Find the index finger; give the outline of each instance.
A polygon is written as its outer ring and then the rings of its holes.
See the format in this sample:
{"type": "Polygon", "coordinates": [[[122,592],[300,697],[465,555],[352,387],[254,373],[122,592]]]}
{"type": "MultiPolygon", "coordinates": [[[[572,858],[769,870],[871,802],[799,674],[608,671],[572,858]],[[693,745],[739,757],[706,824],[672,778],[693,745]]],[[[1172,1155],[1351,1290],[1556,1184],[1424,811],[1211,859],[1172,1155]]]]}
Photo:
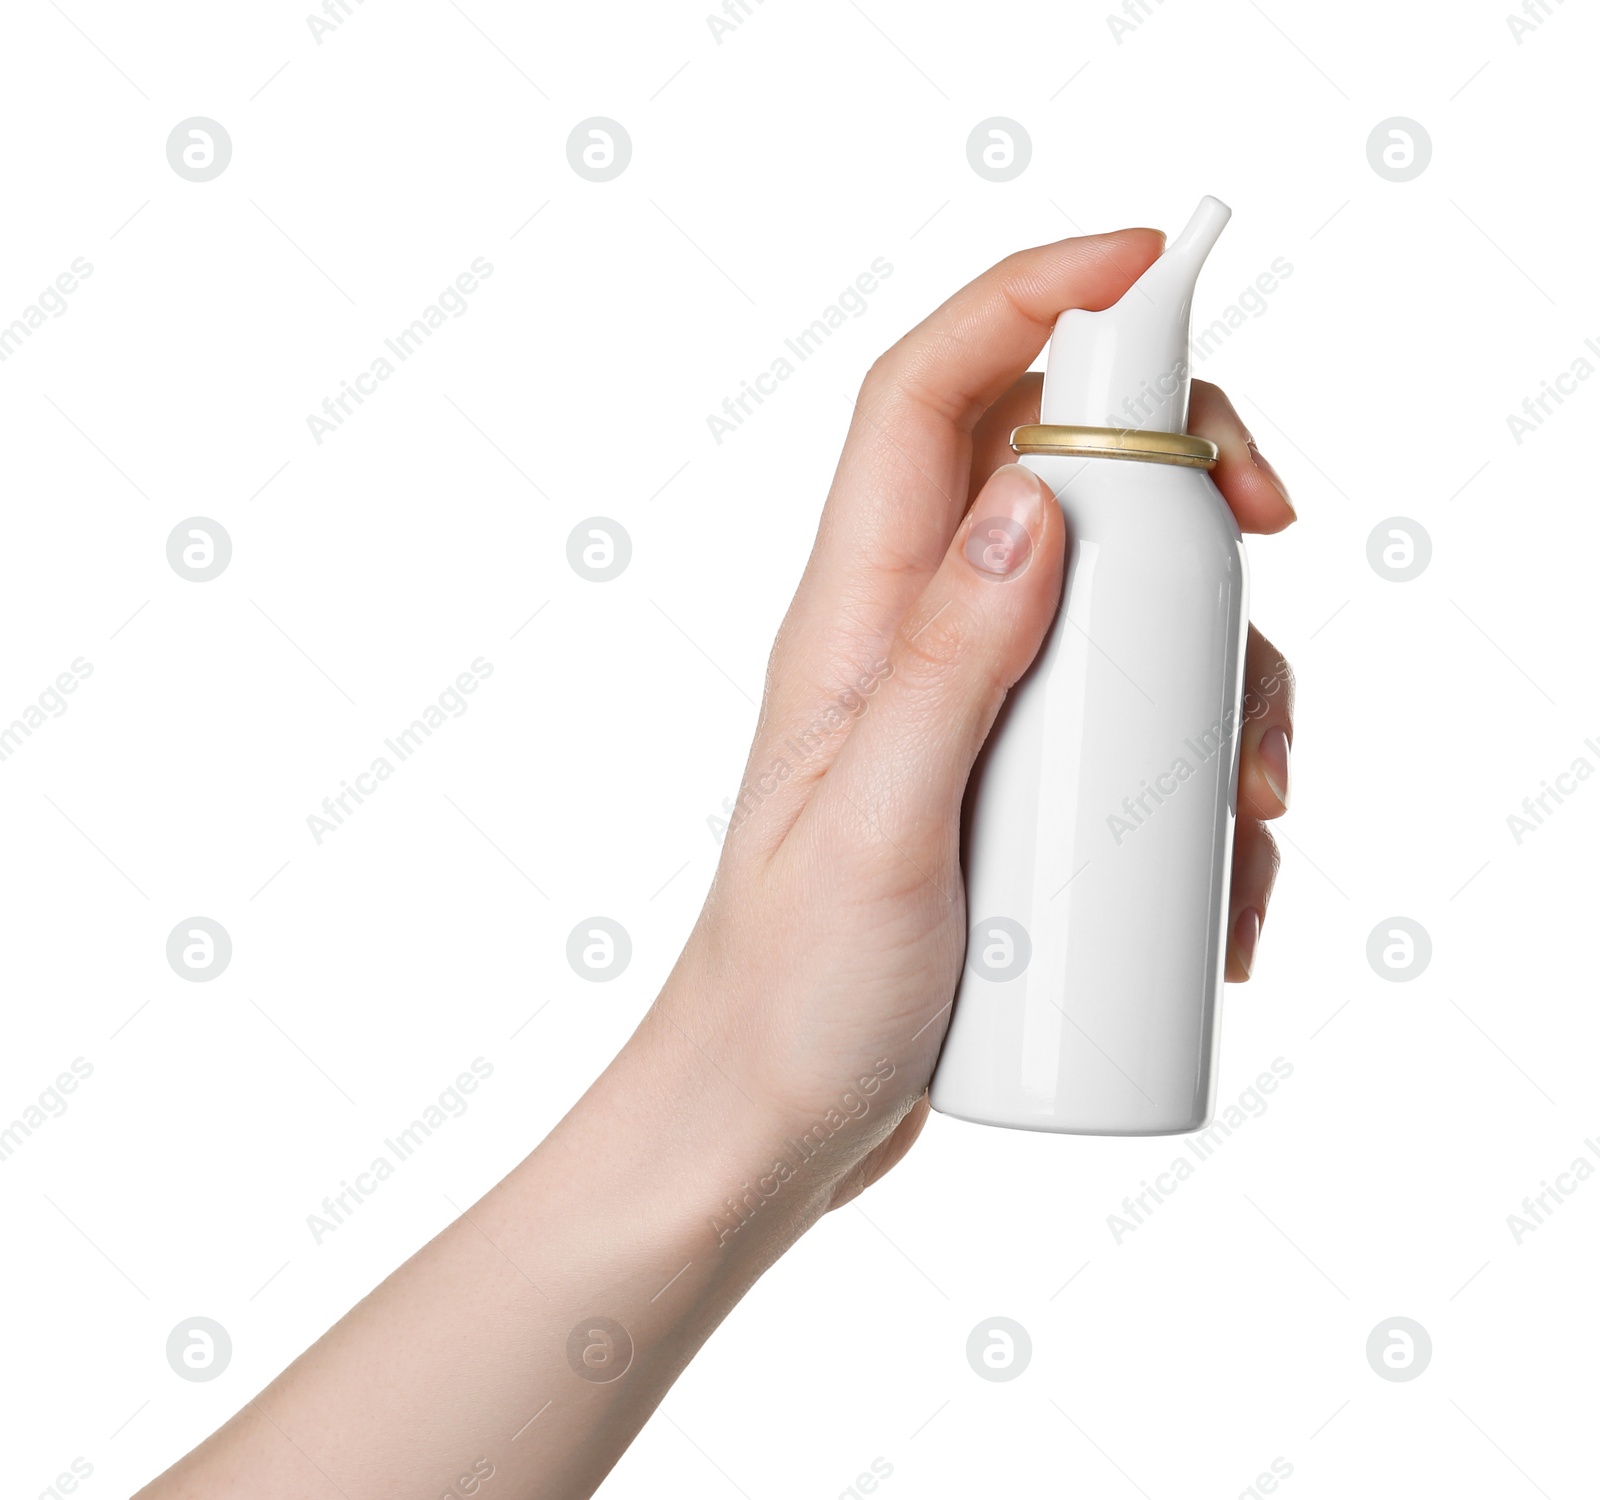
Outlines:
{"type": "Polygon", "coordinates": [[[926,409],[960,432],[969,433],[983,411],[1023,373],[1044,346],[1060,313],[1067,309],[1103,310],[1118,300],[1163,251],[1165,236],[1153,229],[1129,229],[1107,234],[1072,238],[1012,254],[960,290],[902,338],[875,364],[862,396],[894,395],[926,409]]]}
{"type": "Polygon", "coordinates": [[[985,409],[1012,385],[1042,349],[1064,308],[1102,309],[1117,301],[1160,254],[1165,238],[1156,230],[1133,229],[1054,242],[1010,255],[957,292],[878,359],[864,381],[836,476],[787,631],[791,650],[806,656],[841,616],[865,639],[886,639],[941,561],[966,507],[973,429],[985,409]]]}

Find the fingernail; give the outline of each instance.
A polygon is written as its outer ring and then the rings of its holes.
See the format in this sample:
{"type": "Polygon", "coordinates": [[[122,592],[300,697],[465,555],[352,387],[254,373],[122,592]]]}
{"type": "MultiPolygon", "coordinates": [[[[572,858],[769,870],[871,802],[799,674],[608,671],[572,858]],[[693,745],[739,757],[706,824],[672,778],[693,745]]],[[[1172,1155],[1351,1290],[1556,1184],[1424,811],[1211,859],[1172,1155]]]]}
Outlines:
{"type": "Polygon", "coordinates": [[[1038,527],[1041,510],[1042,482],[1029,470],[1013,463],[997,470],[985,484],[974,504],[964,551],[969,562],[984,576],[999,579],[1014,577],[1023,570],[1032,552],[1032,532],[1038,527]]]}
{"type": "Polygon", "coordinates": [[[1247,443],[1247,450],[1251,459],[1253,466],[1265,475],[1276,489],[1293,516],[1297,519],[1297,513],[1283,481],[1271,463],[1262,455],[1253,438],[1248,438],[1247,443]]]}
{"type": "Polygon", "coordinates": [[[1263,773],[1272,791],[1284,809],[1288,810],[1290,781],[1289,766],[1290,743],[1286,730],[1274,724],[1265,731],[1259,743],[1258,754],[1263,773]]]}
{"type": "Polygon", "coordinates": [[[1251,974],[1261,928],[1261,914],[1255,908],[1246,908],[1239,914],[1234,927],[1234,944],[1235,954],[1247,977],[1251,974]]]}

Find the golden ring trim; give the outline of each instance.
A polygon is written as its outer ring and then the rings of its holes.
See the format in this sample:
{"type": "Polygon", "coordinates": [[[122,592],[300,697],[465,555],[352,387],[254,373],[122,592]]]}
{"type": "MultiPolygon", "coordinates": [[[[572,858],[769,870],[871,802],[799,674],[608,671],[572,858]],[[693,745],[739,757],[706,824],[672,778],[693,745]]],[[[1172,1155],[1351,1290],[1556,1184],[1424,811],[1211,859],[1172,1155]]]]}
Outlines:
{"type": "Polygon", "coordinates": [[[1128,429],[1036,424],[1017,427],[1011,434],[1010,445],[1017,454],[1048,454],[1133,460],[1210,469],[1218,462],[1219,450],[1214,442],[1195,435],[1128,429]]]}

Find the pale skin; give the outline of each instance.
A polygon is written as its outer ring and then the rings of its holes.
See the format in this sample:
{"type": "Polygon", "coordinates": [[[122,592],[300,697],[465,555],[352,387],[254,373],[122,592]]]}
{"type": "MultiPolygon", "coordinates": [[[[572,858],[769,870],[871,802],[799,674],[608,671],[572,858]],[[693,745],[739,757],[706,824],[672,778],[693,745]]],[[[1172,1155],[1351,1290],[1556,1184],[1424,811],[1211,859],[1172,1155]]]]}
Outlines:
{"type": "MultiPolygon", "coordinates": [[[[965,287],[878,360],[865,380],[810,560],[773,648],[742,801],[702,914],[660,995],[625,1047],[543,1143],[470,1210],[405,1263],[207,1441],[140,1493],[146,1500],[435,1498],[449,1493],[564,1500],[592,1493],[724,1315],[802,1233],[893,1168],[918,1137],[968,932],[959,862],[959,813],[970,770],[1008,690],[1033,659],[1061,597],[1065,523],[1048,489],[1010,459],[1010,430],[1038,418],[1039,378],[1025,374],[1061,309],[1110,306],[1162,250],[1159,232],[1139,229],[1054,243],[1013,255],[965,287]],[[974,527],[1000,516],[1021,524],[1031,543],[1011,565],[967,545],[974,527]],[[803,761],[784,744],[811,731],[803,761]]],[[[1251,627],[1226,977],[1247,980],[1278,862],[1267,824],[1287,810],[1294,688],[1281,655],[1251,627]]],[[[1296,519],[1282,484],[1218,388],[1195,382],[1189,428],[1220,445],[1215,480],[1245,532],[1276,533],[1296,519]]]]}

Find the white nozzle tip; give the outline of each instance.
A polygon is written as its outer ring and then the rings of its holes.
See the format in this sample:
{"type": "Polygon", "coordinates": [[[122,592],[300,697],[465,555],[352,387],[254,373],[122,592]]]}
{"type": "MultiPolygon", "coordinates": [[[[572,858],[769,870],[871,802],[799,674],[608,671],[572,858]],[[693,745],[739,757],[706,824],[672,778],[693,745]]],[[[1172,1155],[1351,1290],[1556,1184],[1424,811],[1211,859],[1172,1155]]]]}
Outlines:
{"type": "Polygon", "coordinates": [[[1210,251],[1231,217],[1232,210],[1216,198],[1208,195],[1202,198],[1197,208],[1177,238],[1168,248],[1167,253],[1195,253],[1202,257],[1210,251]]]}
{"type": "Polygon", "coordinates": [[[1099,311],[1067,310],[1055,324],[1041,402],[1041,421],[1046,424],[1123,427],[1180,433],[1186,428],[1190,381],[1189,333],[1191,305],[1198,276],[1206,259],[1232,215],[1229,208],[1215,197],[1205,196],[1179,235],[1115,305],[1099,311]]]}

